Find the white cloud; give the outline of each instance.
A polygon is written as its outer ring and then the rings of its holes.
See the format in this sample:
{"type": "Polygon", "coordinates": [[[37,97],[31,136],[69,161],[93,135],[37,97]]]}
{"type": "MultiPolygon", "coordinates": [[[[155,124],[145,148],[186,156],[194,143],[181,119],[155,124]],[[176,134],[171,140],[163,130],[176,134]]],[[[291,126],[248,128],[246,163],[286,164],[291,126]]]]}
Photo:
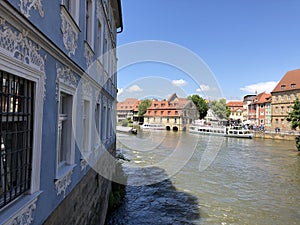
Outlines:
{"type": "Polygon", "coordinates": [[[178,87],[183,86],[184,86],[188,84],[188,82],[182,79],[178,79],[180,80],[172,80],[172,84],[176,86],[180,86],[178,87]]]}
{"type": "Polygon", "coordinates": [[[260,93],[265,91],[266,92],[270,92],[274,89],[278,82],[272,81],[268,81],[270,82],[262,82],[255,84],[248,85],[244,87],[240,88],[240,90],[250,93],[260,93]]]}
{"type": "Polygon", "coordinates": [[[122,88],[118,88],[118,92],[117,95],[121,95],[124,91],[124,89],[122,88]]]}
{"type": "Polygon", "coordinates": [[[202,91],[206,92],[204,91],[209,91],[212,89],[207,85],[200,85],[200,88],[196,89],[196,92],[204,92],[202,91]]]}
{"type": "Polygon", "coordinates": [[[137,85],[133,85],[126,90],[126,91],[130,93],[137,92],[141,92],[144,90],[142,89],[137,85]]]}

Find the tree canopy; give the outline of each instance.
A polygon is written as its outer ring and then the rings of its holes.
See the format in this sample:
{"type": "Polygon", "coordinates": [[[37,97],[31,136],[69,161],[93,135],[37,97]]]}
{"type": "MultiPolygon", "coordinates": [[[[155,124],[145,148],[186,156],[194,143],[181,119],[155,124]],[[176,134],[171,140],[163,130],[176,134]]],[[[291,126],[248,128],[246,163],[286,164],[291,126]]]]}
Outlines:
{"type": "Polygon", "coordinates": [[[226,103],[226,99],[222,99],[224,98],[220,99],[219,101],[215,100],[211,101],[211,108],[220,119],[228,119],[230,115],[230,110],[227,105],[226,103]]]}
{"type": "Polygon", "coordinates": [[[143,116],[146,112],[148,107],[149,108],[151,105],[151,100],[147,99],[145,100],[143,100],[138,106],[138,115],[141,116],[143,116]]]}
{"type": "Polygon", "coordinates": [[[203,119],[207,114],[208,109],[208,105],[204,99],[198,95],[191,95],[193,96],[188,96],[188,98],[186,99],[192,100],[196,107],[197,107],[199,114],[200,119],[203,119]]]}
{"type": "Polygon", "coordinates": [[[287,120],[287,121],[291,122],[291,128],[295,130],[295,129],[300,128],[300,102],[298,98],[294,101],[294,106],[292,107],[292,111],[288,113],[287,120]]]}

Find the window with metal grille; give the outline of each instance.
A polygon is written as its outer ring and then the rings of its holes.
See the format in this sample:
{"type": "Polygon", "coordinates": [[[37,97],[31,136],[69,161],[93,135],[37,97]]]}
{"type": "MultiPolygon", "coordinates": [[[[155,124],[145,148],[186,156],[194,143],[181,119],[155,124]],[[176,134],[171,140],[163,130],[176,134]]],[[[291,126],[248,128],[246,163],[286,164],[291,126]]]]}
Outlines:
{"type": "Polygon", "coordinates": [[[32,164],[33,129],[34,99],[34,82],[22,78],[2,71],[0,71],[0,112],[1,118],[0,122],[1,136],[0,172],[0,208],[2,208],[30,189],[32,164]]]}

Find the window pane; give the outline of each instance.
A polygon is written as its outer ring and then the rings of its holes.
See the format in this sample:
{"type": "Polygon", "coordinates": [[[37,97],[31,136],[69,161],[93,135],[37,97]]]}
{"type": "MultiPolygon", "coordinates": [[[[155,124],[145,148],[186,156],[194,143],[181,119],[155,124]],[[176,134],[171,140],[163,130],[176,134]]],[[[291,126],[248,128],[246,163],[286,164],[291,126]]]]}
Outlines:
{"type": "Polygon", "coordinates": [[[58,132],[57,149],[57,153],[58,165],[60,166],[66,163],[67,163],[68,155],[70,154],[71,144],[70,139],[71,141],[72,129],[72,96],[64,93],[60,93],[59,111],[58,132]]]}

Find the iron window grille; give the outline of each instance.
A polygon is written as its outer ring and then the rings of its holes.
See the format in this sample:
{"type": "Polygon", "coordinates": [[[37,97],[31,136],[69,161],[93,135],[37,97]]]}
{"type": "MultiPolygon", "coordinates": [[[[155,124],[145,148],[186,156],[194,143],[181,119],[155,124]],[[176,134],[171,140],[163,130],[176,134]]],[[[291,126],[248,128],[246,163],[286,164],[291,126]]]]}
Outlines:
{"type": "Polygon", "coordinates": [[[26,192],[30,189],[31,180],[32,162],[33,130],[34,96],[34,82],[25,79],[2,71],[0,71],[0,112],[1,118],[0,122],[1,136],[0,172],[0,209],[7,205],[26,192]]]}

